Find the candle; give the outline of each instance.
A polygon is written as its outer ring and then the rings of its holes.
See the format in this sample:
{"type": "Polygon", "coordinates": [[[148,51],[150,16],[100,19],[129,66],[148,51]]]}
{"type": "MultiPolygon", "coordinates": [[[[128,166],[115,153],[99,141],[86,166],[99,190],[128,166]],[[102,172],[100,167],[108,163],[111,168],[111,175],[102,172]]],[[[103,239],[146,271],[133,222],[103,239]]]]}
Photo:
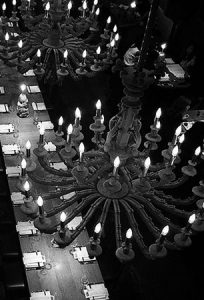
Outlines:
{"type": "Polygon", "coordinates": [[[66,49],[64,52],[63,56],[64,60],[63,58],[63,64],[65,65],[67,61],[68,54],[68,50],[66,49]]]}
{"type": "Polygon", "coordinates": [[[103,126],[104,122],[104,115],[101,115],[101,123],[103,126]]]}
{"type": "Polygon", "coordinates": [[[8,46],[9,36],[8,31],[5,35],[6,49],[8,46]]]}
{"type": "Polygon", "coordinates": [[[99,45],[96,50],[97,58],[97,62],[99,60],[99,56],[101,52],[101,47],[99,45]]]}
{"type": "Polygon", "coordinates": [[[29,158],[30,156],[30,154],[31,144],[29,140],[26,142],[26,157],[29,158]]]}
{"type": "Polygon", "coordinates": [[[41,50],[39,49],[37,50],[38,64],[42,63],[41,62],[41,50]]]}
{"type": "Polygon", "coordinates": [[[119,33],[116,33],[114,38],[115,42],[115,47],[117,48],[118,47],[119,39],[120,38],[119,33]]]}
{"type": "Polygon", "coordinates": [[[185,138],[185,134],[183,134],[179,136],[178,139],[178,146],[179,146],[184,142],[185,138]]]}
{"type": "Polygon", "coordinates": [[[130,7],[134,9],[136,8],[136,1],[132,1],[134,2],[131,2],[130,7]]]}
{"type": "Polygon", "coordinates": [[[164,51],[165,48],[166,50],[167,45],[168,44],[165,43],[161,44],[162,54],[164,51]]]}
{"type": "Polygon", "coordinates": [[[184,233],[188,233],[190,231],[191,227],[194,222],[196,218],[196,214],[195,213],[193,214],[189,217],[188,222],[185,228],[184,229],[184,233]]]}
{"type": "Polygon", "coordinates": [[[82,54],[82,59],[83,57],[82,64],[83,65],[85,65],[85,61],[87,54],[87,50],[85,49],[82,54]]]}
{"type": "Polygon", "coordinates": [[[45,17],[48,18],[48,13],[50,9],[50,4],[48,1],[45,7],[45,17]]]}
{"type": "Polygon", "coordinates": [[[94,13],[96,5],[98,5],[98,0],[94,0],[92,8],[92,15],[94,13]]]}
{"type": "Polygon", "coordinates": [[[110,43],[109,53],[110,52],[111,54],[115,45],[115,40],[113,38],[110,43]]]}
{"type": "Polygon", "coordinates": [[[2,5],[3,18],[4,16],[5,18],[6,5],[5,1],[2,5]]]}
{"type": "Polygon", "coordinates": [[[93,236],[93,240],[96,241],[97,241],[99,234],[99,233],[101,230],[101,223],[98,223],[95,227],[93,236]]]}
{"type": "Polygon", "coordinates": [[[113,33],[112,31],[111,34],[110,40],[111,42],[113,38],[114,38],[117,31],[117,25],[114,25],[113,29],[113,33]]]}
{"type": "Polygon", "coordinates": [[[68,128],[67,129],[67,143],[69,143],[70,145],[71,141],[71,135],[73,131],[73,127],[72,124],[69,124],[68,128]]]}
{"type": "Polygon", "coordinates": [[[169,227],[167,224],[162,230],[162,231],[158,240],[157,239],[157,244],[160,245],[162,245],[165,239],[165,238],[169,231],[169,227]]]}
{"type": "Polygon", "coordinates": [[[62,131],[63,117],[61,116],[58,121],[58,133],[60,134],[62,131]]]}
{"type": "Polygon", "coordinates": [[[26,174],[26,166],[27,164],[25,159],[23,158],[21,162],[21,177],[24,177],[26,174]]]}
{"type": "Polygon", "coordinates": [[[201,146],[197,147],[195,151],[191,161],[193,162],[191,163],[195,163],[193,164],[197,163],[199,155],[200,155],[201,151],[201,147],[199,147],[201,146]]]}
{"type": "Polygon", "coordinates": [[[160,119],[162,111],[161,112],[161,108],[158,108],[155,115],[154,121],[154,125],[152,126],[156,127],[157,121],[160,119]]]}
{"type": "Polygon", "coordinates": [[[96,103],[96,117],[101,118],[101,102],[99,99],[96,103]]]}
{"type": "Polygon", "coordinates": [[[174,161],[175,160],[178,153],[178,145],[177,145],[173,148],[172,152],[172,156],[171,161],[170,165],[171,163],[171,167],[173,165],[174,161]]]}
{"type": "Polygon", "coordinates": [[[28,7],[30,7],[30,0],[28,0],[28,7]]]}
{"type": "Polygon", "coordinates": [[[117,156],[114,161],[114,167],[113,172],[113,176],[116,176],[117,174],[117,170],[120,164],[120,160],[119,156],[117,156]]]}
{"type": "Polygon", "coordinates": [[[39,214],[41,217],[44,216],[44,213],[43,200],[41,196],[39,196],[37,200],[37,202],[39,210],[39,214]]]}
{"type": "Polygon", "coordinates": [[[85,148],[83,143],[81,142],[79,146],[79,152],[80,156],[79,161],[82,162],[83,155],[85,148]]]}
{"type": "Polygon", "coordinates": [[[105,29],[108,30],[109,26],[109,25],[111,22],[111,17],[110,15],[107,19],[105,29]]]}
{"type": "Polygon", "coordinates": [[[145,177],[150,166],[151,162],[150,157],[147,157],[144,162],[144,170],[143,177],[145,177]]]}
{"type": "Polygon", "coordinates": [[[66,216],[65,212],[62,212],[60,216],[60,228],[63,232],[65,229],[65,224],[66,216]]]}
{"type": "Polygon", "coordinates": [[[70,13],[72,6],[72,1],[69,1],[67,6],[68,10],[67,18],[68,17],[70,17],[70,13]]]}
{"type": "Polygon", "coordinates": [[[21,52],[21,51],[23,44],[22,40],[21,39],[18,43],[19,51],[20,54],[21,52]]]}
{"type": "Polygon", "coordinates": [[[81,118],[81,113],[78,107],[77,107],[75,111],[75,126],[78,127],[79,127],[81,118]]]}
{"type": "Polygon", "coordinates": [[[100,12],[100,8],[97,8],[96,12],[95,13],[95,17],[97,21],[97,18],[100,12]]]}
{"type": "Polygon", "coordinates": [[[179,135],[180,135],[182,130],[182,126],[180,124],[180,127],[179,125],[177,129],[176,129],[174,137],[172,143],[174,146],[177,142],[177,139],[179,135]]]}
{"type": "Polygon", "coordinates": [[[86,0],[84,0],[82,6],[82,17],[85,18],[86,8],[87,10],[87,4],[86,0]]]}
{"type": "Polygon", "coordinates": [[[41,124],[39,132],[40,133],[39,142],[41,145],[43,143],[44,139],[44,133],[45,131],[43,126],[41,124]]]}
{"type": "Polygon", "coordinates": [[[16,10],[16,0],[13,0],[12,2],[13,8],[14,13],[16,10]]]}
{"type": "Polygon", "coordinates": [[[24,190],[26,199],[30,198],[29,197],[29,194],[30,186],[28,181],[27,180],[24,184],[24,190]]]}
{"type": "Polygon", "coordinates": [[[133,229],[129,228],[126,233],[125,244],[126,247],[129,247],[131,238],[132,238],[132,230],[133,229]]]}

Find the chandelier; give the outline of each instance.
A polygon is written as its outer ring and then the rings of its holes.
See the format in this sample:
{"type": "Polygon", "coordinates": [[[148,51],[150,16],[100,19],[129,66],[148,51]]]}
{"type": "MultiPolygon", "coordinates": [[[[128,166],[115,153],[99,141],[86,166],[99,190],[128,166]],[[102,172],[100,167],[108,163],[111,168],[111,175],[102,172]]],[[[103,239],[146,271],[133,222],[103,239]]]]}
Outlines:
{"type": "Polygon", "coordinates": [[[102,250],[100,243],[110,209],[114,212],[116,255],[121,262],[125,262],[134,258],[133,242],[148,259],[163,257],[167,254],[167,249],[177,250],[191,245],[191,234],[204,230],[203,216],[204,212],[204,183],[202,179],[198,185],[192,188],[192,194],[183,200],[174,196],[167,192],[178,188],[197,174],[196,167],[204,157],[202,148],[198,147],[186,166],[180,167],[181,162],[179,155],[185,132],[191,128],[194,122],[187,119],[177,128],[173,139],[161,153],[163,161],[155,164],[151,163],[151,154],[158,149],[158,143],[162,140],[159,134],[161,109],[157,110],[149,132],[145,136],[144,148],[142,148],[140,131],[142,126],[139,115],[141,108],[144,91],[148,88],[154,79],[149,71],[143,68],[145,58],[150,40],[151,30],[157,7],[159,1],[153,0],[151,7],[143,41],[138,59],[134,67],[127,67],[122,63],[118,63],[116,67],[120,69],[120,74],[124,89],[124,96],[121,100],[120,111],[109,121],[109,129],[105,137],[103,137],[105,128],[100,99],[96,104],[96,114],[90,127],[93,134],[92,142],[96,145],[96,149],[85,151],[83,141],[82,127],[80,123],[81,113],[77,107],[75,114],[75,123],[68,126],[66,141],[63,137],[62,127],[63,119],[60,118],[53,142],[60,160],[66,166],[66,170],[54,169],[50,164],[50,155],[45,148],[44,137],[44,128],[40,127],[40,136],[38,146],[33,151],[38,158],[40,165],[44,170],[45,177],[40,177],[30,154],[31,143],[26,144],[26,157],[22,164],[22,172],[18,185],[25,194],[24,203],[21,208],[26,214],[35,217],[34,224],[41,232],[54,233],[53,243],[61,247],[65,247],[75,240],[90,220],[98,213],[100,215],[92,237],[86,246],[90,257],[101,255],[102,250]],[[46,185],[57,186],[56,191],[40,195],[34,200],[29,191],[31,186],[30,179],[35,182],[46,185]],[[82,219],[74,231],[70,231],[66,225],[80,215],[82,219]],[[44,202],[48,202],[55,199],[61,199],[61,203],[49,210],[45,208],[44,202]],[[153,242],[147,244],[149,233],[153,242]],[[127,222],[122,222],[124,217],[127,222]]]}
{"type": "Polygon", "coordinates": [[[112,31],[111,16],[107,20],[106,25],[102,33],[98,23],[98,18],[100,11],[98,4],[98,0],[94,0],[92,8],[86,0],[82,1],[82,5],[78,9],[78,13],[75,19],[72,15],[74,3],[70,0],[43,0],[44,13],[36,15],[36,4],[35,0],[22,0],[18,10],[20,14],[20,18],[17,17],[17,13],[16,0],[13,1],[12,17],[7,18],[6,13],[6,3],[2,5],[1,27],[2,34],[1,38],[0,57],[4,62],[11,66],[16,66],[19,71],[23,74],[32,69],[37,77],[46,81],[62,79],[69,74],[72,78],[77,79],[82,75],[87,76],[94,76],[98,72],[107,69],[112,63],[117,56],[116,51],[118,46],[119,38],[116,24],[112,31]],[[23,21],[25,29],[20,31],[19,22],[23,21]]]}

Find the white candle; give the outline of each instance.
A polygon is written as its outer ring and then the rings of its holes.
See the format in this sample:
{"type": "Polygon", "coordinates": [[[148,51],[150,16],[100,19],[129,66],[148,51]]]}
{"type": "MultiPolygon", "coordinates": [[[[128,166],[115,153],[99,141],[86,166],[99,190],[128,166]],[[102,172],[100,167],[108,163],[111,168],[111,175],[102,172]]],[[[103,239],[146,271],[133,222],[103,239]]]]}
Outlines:
{"type": "Polygon", "coordinates": [[[101,103],[100,98],[96,103],[96,117],[101,118],[101,103]]]}
{"type": "Polygon", "coordinates": [[[9,36],[8,31],[5,35],[6,48],[7,47],[8,47],[9,36]]]}
{"type": "Polygon", "coordinates": [[[63,232],[65,229],[65,224],[64,223],[66,219],[66,213],[64,212],[62,212],[60,216],[60,228],[63,232]]]}
{"type": "Polygon", "coordinates": [[[145,177],[147,173],[151,163],[150,157],[147,157],[144,162],[144,171],[143,176],[145,177]]]}
{"type": "Polygon", "coordinates": [[[85,61],[87,54],[87,50],[85,49],[82,54],[82,59],[83,57],[82,64],[83,65],[85,65],[85,61]]]}
{"type": "Polygon", "coordinates": [[[132,230],[133,229],[129,228],[126,233],[125,246],[128,247],[130,243],[130,241],[132,237],[132,230]]]}
{"type": "Polygon", "coordinates": [[[67,129],[67,143],[69,143],[70,145],[71,141],[71,135],[73,131],[73,127],[72,124],[69,124],[68,128],[67,129]]]}
{"type": "Polygon", "coordinates": [[[16,0],[13,0],[12,2],[13,8],[14,13],[16,10],[16,0]]]}
{"type": "Polygon", "coordinates": [[[94,13],[95,9],[95,8],[98,4],[98,0],[94,0],[92,8],[92,15],[94,13]]]}
{"type": "Polygon", "coordinates": [[[23,178],[26,174],[26,166],[27,164],[25,159],[23,158],[21,162],[21,175],[23,178]]]}
{"type": "Polygon", "coordinates": [[[30,156],[30,154],[31,144],[29,140],[26,142],[26,157],[29,158],[30,156]]]}
{"type": "Polygon", "coordinates": [[[61,133],[62,129],[63,119],[63,117],[61,116],[58,121],[58,133],[61,133]]]}
{"type": "Polygon", "coordinates": [[[86,8],[87,10],[87,4],[86,0],[84,0],[82,6],[82,17],[85,18],[86,8]]]}
{"type": "Polygon", "coordinates": [[[162,231],[157,243],[160,245],[163,244],[164,241],[167,234],[168,234],[169,230],[169,226],[167,224],[162,230],[162,231]]]}
{"type": "Polygon", "coordinates": [[[44,213],[43,200],[41,196],[39,196],[37,200],[37,202],[39,210],[39,215],[42,216],[44,215],[44,213]]]}
{"type": "Polygon", "coordinates": [[[109,26],[109,25],[111,22],[111,16],[110,16],[107,18],[106,25],[105,29],[108,30],[109,26]]]}
{"type": "Polygon", "coordinates": [[[178,126],[175,132],[174,139],[173,137],[173,142],[172,142],[174,146],[177,142],[177,139],[179,135],[180,135],[182,130],[182,126],[180,126],[182,125],[178,126]]]}
{"type": "Polygon", "coordinates": [[[175,160],[178,153],[178,145],[177,145],[173,148],[172,152],[171,165],[173,165],[174,161],[175,160]]]}
{"type": "Polygon", "coordinates": [[[116,176],[117,170],[120,164],[120,160],[119,156],[117,156],[114,161],[114,167],[113,172],[113,176],[116,176]]]}
{"type": "Polygon", "coordinates": [[[23,188],[24,186],[25,195],[28,200],[29,197],[29,193],[28,193],[30,189],[30,186],[28,181],[25,182],[23,188]]]}
{"type": "Polygon", "coordinates": [[[44,137],[44,133],[45,131],[43,126],[41,124],[39,132],[40,133],[39,142],[41,145],[43,143],[44,137]]]}
{"type": "Polygon", "coordinates": [[[45,17],[48,18],[48,14],[50,9],[50,4],[48,1],[45,7],[45,12],[46,10],[45,17]]]}
{"type": "Polygon", "coordinates": [[[63,64],[65,65],[67,61],[68,54],[68,50],[66,49],[64,52],[63,57],[64,59],[63,64]]]}
{"type": "Polygon", "coordinates": [[[67,16],[70,17],[70,13],[72,6],[72,1],[69,1],[67,6],[68,10],[68,12],[67,16]]]}
{"type": "Polygon", "coordinates": [[[95,241],[98,239],[99,234],[101,230],[101,223],[98,223],[95,227],[94,231],[93,238],[95,241]]]}
{"type": "Polygon", "coordinates": [[[5,16],[6,7],[6,3],[3,3],[2,5],[3,17],[5,16]]]}
{"type": "Polygon", "coordinates": [[[38,64],[42,63],[41,62],[41,50],[39,49],[37,50],[38,64]]]}
{"type": "Polygon", "coordinates": [[[78,127],[79,127],[81,118],[81,112],[78,107],[77,107],[75,111],[75,126],[78,127]]]}
{"type": "Polygon", "coordinates": [[[82,162],[83,155],[85,148],[83,143],[81,142],[79,146],[79,152],[80,156],[79,161],[82,162]]]}

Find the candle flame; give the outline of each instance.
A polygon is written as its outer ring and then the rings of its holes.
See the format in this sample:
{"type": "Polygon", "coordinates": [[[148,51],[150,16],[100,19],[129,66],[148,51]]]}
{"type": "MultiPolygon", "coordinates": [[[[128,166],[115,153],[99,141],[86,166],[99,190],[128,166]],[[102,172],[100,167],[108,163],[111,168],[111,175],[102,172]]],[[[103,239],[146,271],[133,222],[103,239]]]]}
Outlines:
{"type": "Polygon", "coordinates": [[[189,224],[193,224],[196,218],[196,214],[192,214],[189,218],[188,222],[189,224]]]}
{"type": "Polygon", "coordinates": [[[3,3],[2,6],[2,10],[5,11],[6,9],[6,3],[3,3]]]}
{"type": "Polygon", "coordinates": [[[175,157],[177,156],[178,152],[178,145],[177,145],[173,148],[172,152],[172,156],[175,157]]]}
{"type": "Polygon", "coordinates": [[[84,144],[81,142],[79,146],[79,150],[80,154],[83,154],[85,149],[84,144]]]}
{"type": "Polygon", "coordinates": [[[45,10],[48,11],[50,10],[50,3],[48,1],[45,7],[45,10]]]}
{"type": "Polygon", "coordinates": [[[44,135],[45,130],[43,125],[41,125],[40,128],[39,133],[40,131],[40,135],[44,135]]]}
{"type": "Polygon", "coordinates": [[[116,42],[117,41],[119,40],[119,33],[116,33],[114,38],[116,42]]]}
{"type": "Polygon", "coordinates": [[[24,184],[24,190],[28,192],[30,189],[30,185],[28,181],[27,180],[24,184]]]}
{"type": "Polygon", "coordinates": [[[179,125],[175,132],[175,134],[177,137],[181,134],[182,128],[181,124],[180,127],[179,125]]]}
{"type": "Polygon", "coordinates": [[[165,43],[161,44],[162,51],[163,50],[168,46],[166,45],[168,44],[165,43]]]}
{"type": "Polygon", "coordinates": [[[37,202],[38,206],[42,207],[43,205],[43,200],[41,196],[39,196],[37,200],[37,202]]]}
{"type": "Polygon", "coordinates": [[[96,103],[96,107],[99,111],[101,108],[101,103],[100,98],[96,103]]]}
{"type": "Polygon", "coordinates": [[[83,6],[83,10],[86,10],[87,8],[87,4],[86,0],[83,2],[82,8],[83,6]]]}
{"type": "Polygon", "coordinates": [[[60,220],[61,222],[65,222],[66,218],[66,213],[64,212],[62,212],[60,216],[60,220]]]}
{"type": "Polygon", "coordinates": [[[21,168],[24,169],[25,169],[27,164],[25,159],[23,158],[21,162],[21,168]]]}
{"type": "Polygon", "coordinates": [[[5,40],[8,41],[9,40],[9,36],[8,31],[5,35],[5,40]]]}
{"type": "Polygon", "coordinates": [[[77,107],[75,111],[75,118],[79,118],[77,119],[81,120],[81,112],[79,108],[77,107]]]}
{"type": "Polygon", "coordinates": [[[104,124],[104,115],[101,115],[101,124],[104,124]]]}
{"type": "Polygon", "coordinates": [[[115,40],[114,39],[110,42],[110,46],[113,47],[115,46],[115,40]]]}
{"type": "Polygon", "coordinates": [[[98,0],[94,0],[94,5],[96,6],[98,4],[98,0]]]}
{"type": "Polygon", "coordinates": [[[161,128],[161,124],[159,120],[158,120],[156,124],[156,129],[160,130],[159,129],[161,128]]]}
{"type": "Polygon", "coordinates": [[[31,148],[31,144],[29,140],[26,142],[26,149],[30,149],[31,148]]]}
{"type": "Polygon", "coordinates": [[[204,207],[204,202],[203,200],[202,207],[203,209],[204,207]]]}
{"type": "Polygon", "coordinates": [[[96,16],[98,16],[100,12],[100,8],[97,8],[96,13],[95,11],[96,16]]]}
{"type": "Polygon", "coordinates": [[[22,40],[21,39],[18,43],[18,47],[21,48],[22,48],[23,44],[22,40]]]}
{"type": "Polygon", "coordinates": [[[147,157],[144,162],[144,165],[145,169],[149,169],[151,162],[150,157],[147,157]]]}
{"type": "Polygon", "coordinates": [[[161,235],[166,236],[168,234],[169,230],[169,226],[167,224],[162,230],[161,235]]]}
{"type": "Polygon", "coordinates": [[[194,154],[197,156],[199,156],[199,155],[201,151],[201,147],[199,147],[201,146],[197,147],[194,154]]]}
{"type": "Polygon", "coordinates": [[[21,92],[25,92],[27,86],[25,84],[21,84],[20,88],[21,90],[21,92]]]}
{"type": "Polygon", "coordinates": [[[111,17],[110,15],[107,19],[107,24],[110,24],[111,22],[111,17]]]}
{"type": "Polygon", "coordinates": [[[118,168],[120,164],[120,160],[119,156],[117,156],[114,161],[114,167],[117,168],[118,168]]]}
{"type": "Polygon", "coordinates": [[[41,55],[41,50],[39,48],[37,51],[37,57],[39,57],[40,59],[41,55]]]}
{"type": "Polygon", "coordinates": [[[118,32],[117,31],[117,25],[114,25],[113,30],[114,33],[118,32]]]}
{"type": "Polygon", "coordinates": [[[134,2],[131,2],[130,7],[132,8],[136,8],[136,1],[132,1],[134,2]]]}
{"type": "Polygon", "coordinates": [[[71,10],[72,6],[72,1],[69,1],[67,8],[68,6],[68,10],[71,10]]]}
{"type": "Polygon", "coordinates": [[[86,58],[87,54],[87,50],[85,49],[82,54],[82,57],[85,58],[86,58]]]}
{"type": "Polygon", "coordinates": [[[66,59],[68,55],[68,52],[67,48],[64,52],[64,58],[66,59]]]}
{"type": "Polygon", "coordinates": [[[99,233],[101,230],[101,223],[98,223],[95,227],[94,231],[95,233],[99,233]]]}
{"type": "Polygon", "coordinates": [[[16,4],[16,0],[13,0],[12,3],[14,7],[16,4]]]}
{"type": "Polygon", "coordinates": [[[58,124],[60,127],[63,123],[63,119],[62,115],[59,119],[58,124]]]}
{"type": "Polygon", "coordinates": [[[68,129],[67,127],[67,132],[69,135],[72,134],[73,130],[73,128],[72,124],[69,124],[68,129]]]}
{"type": "Polygon", "coordinates": [[[183,134],[177,139],[179,139],[179,143],[182,144],[183,143],[185,139],[185,135],[183,134]]]}
{"type": "Polygon", "coordinates": [[[132,239],[132,230],[133,229],[129,228],[126,233],[126,238],[130,239],[131,237],[132,239]]]}
{"type": "Polygon", "coordinates": [[[99,55],[101,52],[101,47],[99,45],[96,50],[97,55],[99,55]]]}
{"type": "Polygon", "coordinates": [[[161,108],[158,108],[156,112],[156,117],[158,120],[161,116],[161,112],[162,114],[161,108]]]}

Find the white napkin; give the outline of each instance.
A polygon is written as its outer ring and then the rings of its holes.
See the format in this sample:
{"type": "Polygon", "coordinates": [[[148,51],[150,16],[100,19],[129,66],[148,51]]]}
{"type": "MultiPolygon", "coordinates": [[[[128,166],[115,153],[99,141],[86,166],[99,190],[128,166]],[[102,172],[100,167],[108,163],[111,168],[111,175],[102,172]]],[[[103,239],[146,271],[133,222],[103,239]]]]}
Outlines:
{"type": "Polygon", "coordinates": [[[14,125],[12,124],[0,124],[0,133],[9,133],[14,132],[14,125]]]}
{"type": "Polygon", "coordinates": [[[26,73],[22,74],[26,77],[31,76],[35,76],[35,74],[32,68],[30,71],[29,69],[26,73]]]}
{"type": "Polygon", "coordinates": [[[21,235],[35,235],[37,232],[38,231],[36,227],[35,229],[34,222],[32,221],[28,221],[26,222],[18,222],[16,226],[16,228],[17,232],[21,235]]]}
{"type": "Polygon", "coordinates": [[[90,299],[109,299],[109,296],[108,291],[104,284],[102,283],[94,284],[90,285],[86,285],[85,293],[85,297],[90,299]]]}
{"type": "Polygon", "coordinates": [[[0,112],[5,113],[5,112],[9,112],[8,104],[0,104],[0,112]]]}
{"type": "Polygon", "coordinates": [[[76,194],[75,192],[71,192],[62,196],[60,196],[60,199],[64,200],[68,200],[76,194]]]}
{"type": "Polygon", "coordinates": [[[3,86],[0,86],[0,94],[5,94],[5,90],[3,86]]]}
{"type": "Polygon", "coordinates": [[[8,155],[15,154],[19,153],[20,149],[20,145],[16,144],[9,144],[5,145],[2,145],[2,149],[3,153],[8,155]]]}
{"type": "Polygon", "coordinates": [[[165,82],[169,81],[169,77],[168,73],[165,72],[165,76],[162,77],[158,80],[161,82],[165,82]]]}
{"type": "Polygon", "coordinates": [[[14,166],[10,167],[7,167],[6,169],[6,173],[8,177],[15,177],[20,176],[21,172],[21,170],[20,166],[14,166]]]}
{"type": "Polygon", "coordinates": [[[82,219],[82,217],[80,216],[76,216],[78,217],[75,217],[72,221],[67,224],[67,226],[69,229],[70,230],[75,230],[77,226],[81,223],[82,219]]]}
{"type": "Polygon", "coordinates": [[[28,93],[40,93],[40,91],[39,86],[27,86],[28,93]]]}
{"type": "Polygon", "coordinates": [[[45,257],[42,255],[40,251],[36,251],[36,252],[27,253],[23,253],[23,261],[26,268],[33,268],[40,267],[44,266],[45,261],[45,257]]]}
{"type": "Polygon", "coordinates": [[[76,259],[80,262],[87,262],[96,260],[96,258],[95,257],[91,259],[90,259],[88,254],[87,249],[86,247],[75,247],[75,250],[73,254],[75,259],[76,259]]]}
{"type": "Polygon", "coordinates": [[[44,147],[48,152],[52,152],[56,151],[56,147],[51,141],[47,143],[45,143],[44,147]]]}
{"type": "Polygon", "coordinates": [[[51,295],[50,291],[44,291],[40,292],[31,292],[31,295],[30,300],[54,300],[54,296],[51,295]]]}
{"type": "Polygon", "coordinates": [[[66,165],[62,162],[50,162],[50,166],[54,168],[55,169],[60,170],[61,169],[66,171],[67,169],[66,165]]]}
{"type": "Polygon", "coordinates": [[[24,202],[24,195],[20,192],[13,192],[11,195],[11,199],[14,205],[16,205],[23,204],[24,202]]]}
{"type": "Polygon", "coordinates": [[[39,103],[35,102],[32,102],[32,106],[34,111],[41,111],[46,110],[46,107],[44,103],[42,102],[37,102],[39,103]]]}
{"type": "Polygon", "coordinates": [[[170,64],[168,65],[167,66],[168,70],[177,78],[181,79],[184,78],[185,73],[182,67],[178,64],[170,64]]]}
{"type": "Polygon", "coordinates": [[[37,128],[41,129],[40,128],[42,125],[46,131],[46,129],[49,130],[50,130],[54,128],[54,126],[52,122],[50,121],[41,121],[43,122],[38,122],[37,127],[37,128]]]}

